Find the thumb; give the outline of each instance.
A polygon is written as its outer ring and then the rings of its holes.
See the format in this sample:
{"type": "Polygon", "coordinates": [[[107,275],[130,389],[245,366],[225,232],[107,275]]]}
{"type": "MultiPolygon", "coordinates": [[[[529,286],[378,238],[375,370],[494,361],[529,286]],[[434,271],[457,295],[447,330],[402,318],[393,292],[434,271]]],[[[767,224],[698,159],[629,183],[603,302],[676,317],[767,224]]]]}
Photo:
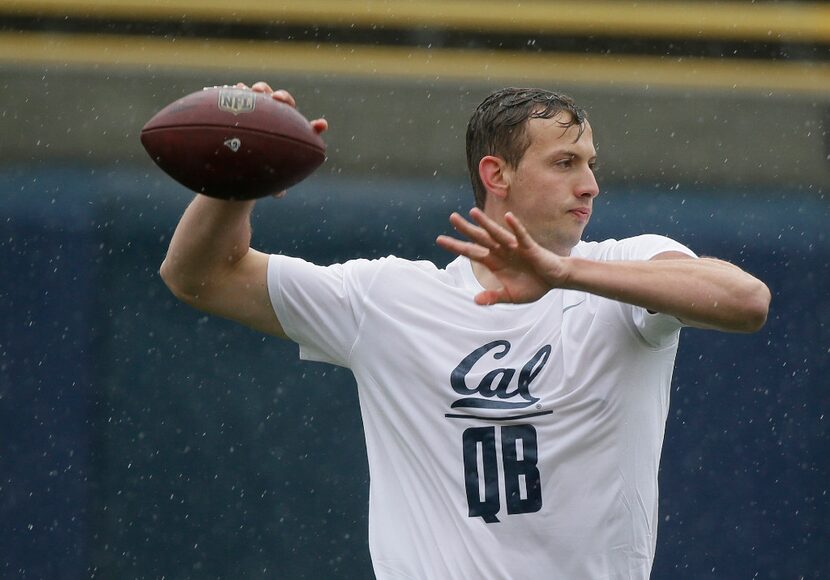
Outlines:
{"type": "Polygon", "coordinates": [[[506,294],[503,287],[498,290],[485,290],[477,294],[474,298],[475,303],[482,306],[487,306],[506,301],[506,294]]]}

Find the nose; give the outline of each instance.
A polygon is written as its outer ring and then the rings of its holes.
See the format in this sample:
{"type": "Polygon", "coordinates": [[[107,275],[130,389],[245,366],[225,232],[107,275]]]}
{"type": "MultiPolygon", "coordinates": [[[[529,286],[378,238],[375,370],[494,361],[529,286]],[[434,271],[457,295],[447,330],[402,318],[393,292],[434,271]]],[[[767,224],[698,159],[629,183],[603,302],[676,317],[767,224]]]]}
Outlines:
{"type": "Polygon", "coordinates": [[[593,171],[590,167],[586,167],[583,173],[583,175],[578,184],[577,192],[577,196],[580,197],[595,198],[599,193],[599,187],[593,171]]]}

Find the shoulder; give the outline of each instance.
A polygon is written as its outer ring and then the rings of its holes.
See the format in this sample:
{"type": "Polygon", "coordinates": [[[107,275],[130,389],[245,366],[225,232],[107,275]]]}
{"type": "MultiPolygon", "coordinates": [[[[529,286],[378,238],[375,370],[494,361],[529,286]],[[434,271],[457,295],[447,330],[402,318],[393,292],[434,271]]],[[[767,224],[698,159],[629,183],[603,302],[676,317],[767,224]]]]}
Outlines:
{"type": "Polygon", "coordinates": [[[282,267],[302,267],[323,268],[335,270],[365,272],[382,270],[386,268],[399,269],[415,268],[421,270],[437,269],[431,262],[423,261],[412,261],[400,258],[393,255],[377,258],[356,258],[326,265],[314,263],[303,258],[278,254],[270,254],[270,261],[282,267]]]}
{"type": "Polygon", "coordinates": [[[309,284],[325,284],[347,288],[351,288],[360,293],[367,293],[374,287],[393,287],[398,288],[414,284],[420,280],[441,279],[447,276],[446,271],[440,269],[433,263],[423,260],[409,260],[392,255],[373,259],[357,258],[327,265],[318,265],[301,258],[279,255],[270,255],[268,279],[275,286],[285,286],[293,281],[297,286],[305,286],[309,284]]]}
{"type": "Polygon", "coordinates": [[[441,270],[433,263],[427,260],[412,260],[395,256],[396,255],[389,255],[373,261],[383,265],[383,267],[391,270],[407,272],[417,272],[429,275],[437,275],[441,270]]]}
{"type": "Polygon", "coordinates": [[[368,274],[374,277],[407,277],[418,276],[435,277],[440,276],[443,271],[431,262],[424,260],[411,260],[391,255],[371,259],[359,258],[349,260],[340,264],[334,264],[330,267],[342,268],[344,272],[364,276],[368,274]]]}
{"type": "Polygon", "coordinates": [[[418,286],[432,286],[436,284],[442,285],[446,284],[453,285],[453,275],[446,269],[441,268],[429,260],[411,260],[391,255],[374,261],[376,272],[374,285],[387,289],[391,287],[401,290],[418,286]]]}
{"type": "Polygon", "coordinates": [[[694,252],[682,244],[666,236],[655,234],[644,234],[621,239],[609,239],[601,241],[580,242],[574,247],[571,256],[601,261],[620,260],[648,260],[658,254],[669,251],[679,251],[692,257],[696,257],[694,252]]]}

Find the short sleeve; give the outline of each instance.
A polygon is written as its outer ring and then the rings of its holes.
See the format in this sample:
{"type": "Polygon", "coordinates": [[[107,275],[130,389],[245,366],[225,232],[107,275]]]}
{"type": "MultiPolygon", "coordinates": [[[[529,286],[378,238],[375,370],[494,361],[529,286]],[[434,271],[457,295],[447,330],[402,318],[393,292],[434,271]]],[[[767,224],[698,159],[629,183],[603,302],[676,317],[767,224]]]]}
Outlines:
{"type": "Polygon", "coordinates": [[[287,336],[299,345],[301,359],[348,366],[351,350],[357,339],[364,311],[367,291],[384,260],[356,260],[328,266],[319,266],[298,258],[276,255],[271,255],[269,259],[267,281],[272,306],[287,336]]]}
{"type": "Polygon", "coordinates": [[[646,261],[664,252],[674,251],[683,253],[694,258],[698,257],[694,252],[682,244],[668,237],[652,234],[645,234],[616,241],[608,246],[606,255],[604,259],[611,260],[646,261]]]}
{"type": "MultiPolygon", "coordinates": [[[[617,241],[604,248],[602,259],[609,260],[640,261],[648,261],[659,254],[670,251],[683,253],[693,258],[698,258],[694,252],[682,244],[665,236],[650,234],[646,234],[617,241]]],[[[623,308],[643,339],[654,348],[662,348],[677,343],[680,329],[685,325],[680,320],[673,316],[660,313],[652,313],[641,307],[625,304],[623,308]]]]}

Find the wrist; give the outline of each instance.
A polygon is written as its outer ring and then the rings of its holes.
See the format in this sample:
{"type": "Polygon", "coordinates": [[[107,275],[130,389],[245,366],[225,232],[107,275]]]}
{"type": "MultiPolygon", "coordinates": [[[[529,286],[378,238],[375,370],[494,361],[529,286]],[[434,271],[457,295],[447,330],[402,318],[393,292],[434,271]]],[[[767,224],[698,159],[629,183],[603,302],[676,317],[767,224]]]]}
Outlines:
{"type": "Polygon", "coordinates": [[[578,266],[573,259],[568,257],[557,256],[549,262],[547,266],[542,269],[537,271],[544,284],[551,289],[574,289],[573,284],[578,266]]]}
{"type": "Polygon", "coordinates": [[[559,274],[559,279],[556,287],[574,290],[581,290],[579,282],[579,276],[580,268],[584,266],[585,260],[581,258],[569,257],[564,257],[560,259],[561,266],[559,274]]]}
{"type": "Polygon", "coordinates": [[[590,276],[590,268],[595,262],[581,258],[577,258],[565,257],[560,259],[561,267],[558,287],[568,290],[586,290],[586,276],[590,276]]]}

